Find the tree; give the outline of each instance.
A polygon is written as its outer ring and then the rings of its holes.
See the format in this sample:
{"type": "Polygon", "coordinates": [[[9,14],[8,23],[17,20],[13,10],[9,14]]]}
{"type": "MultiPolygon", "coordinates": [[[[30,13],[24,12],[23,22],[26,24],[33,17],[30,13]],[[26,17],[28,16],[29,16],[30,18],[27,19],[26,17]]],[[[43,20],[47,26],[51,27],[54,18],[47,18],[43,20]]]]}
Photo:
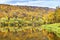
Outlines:
{"type": "Polygon", "coordinates": [[[58,6],[55,11],[55,20],[56,22],[60,22],[60,8],[58,6]]]}

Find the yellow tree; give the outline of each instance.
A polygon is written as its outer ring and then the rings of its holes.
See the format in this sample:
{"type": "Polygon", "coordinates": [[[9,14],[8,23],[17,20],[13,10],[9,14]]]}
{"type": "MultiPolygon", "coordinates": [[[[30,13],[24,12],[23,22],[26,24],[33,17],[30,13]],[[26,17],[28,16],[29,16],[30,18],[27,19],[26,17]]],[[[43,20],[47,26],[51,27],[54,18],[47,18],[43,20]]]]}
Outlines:
{"type": "Polygon", "coordinates": [[[60,8],[58,7],[57,6],[55,13],[55,18],[56,22],[60,22],[60,8]]]}

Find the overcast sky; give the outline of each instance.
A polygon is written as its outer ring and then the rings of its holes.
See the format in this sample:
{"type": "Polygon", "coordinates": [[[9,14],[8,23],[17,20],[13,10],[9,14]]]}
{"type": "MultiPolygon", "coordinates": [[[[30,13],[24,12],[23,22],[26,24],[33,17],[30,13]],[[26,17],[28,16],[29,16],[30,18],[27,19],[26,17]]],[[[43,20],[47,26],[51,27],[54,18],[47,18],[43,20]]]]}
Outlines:
{"type": "Polygon", "coordinates": [[[60,0],[0,0],[0,4],[5,4],[18,5],[28,6],[32,6],[45,7],[55,8],[57,8],[55,7],[60,6],[60,0]]]}

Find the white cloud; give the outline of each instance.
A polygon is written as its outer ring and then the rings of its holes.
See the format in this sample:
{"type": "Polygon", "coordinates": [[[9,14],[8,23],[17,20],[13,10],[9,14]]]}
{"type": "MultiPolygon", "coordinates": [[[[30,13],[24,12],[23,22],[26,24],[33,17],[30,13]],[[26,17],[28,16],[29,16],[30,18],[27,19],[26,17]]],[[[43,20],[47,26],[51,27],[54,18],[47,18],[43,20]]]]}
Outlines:
{"type": "Polygon", "coordinates": [[[10,1],[13,1],[11,0],[0,0],[0,4],[4,3],[2,4],[4,4],[10,1]]]}
{"type": "Polygon", "coordinates": [[[13,5],[27,5],[27,3],[22,3],[16,2],[18,3],[10,4],[13,5]]]}
{"type": "Polygon", "coordinates": [[[47,1],[35,0],[36,1],[32,0],[28,0],[29,1],[27,2],[23,2],[23,3],[20,1],[27,1],[27,0],[0,0],[0,4],[8,4],[15,5],[19,5],[26,6],[24,5],[29,6],[36,6],[41,7],[39,6],[44,7],[50,7],[54,8],[60,4],[58,1],[47,1]],[[11,1],[14,1],[12,2],[16,1],[16,3],[11,3],[11,1]],[[9,1],[10,3],[8,3],[9,1]]]}
{"type": "Polygon", "coordinates": [[[19,5],[26,6],[24,5],[29,6],[33,6],[44,7],[57,8],[55,7],[59,5],[59,2],[57,1],[58,2],[54,1],[45,1],[47,2],[43,1],[28,1],[30,2],[25,2],[21,3],[19,2],[11,4],[14,5],[19,5]]]}

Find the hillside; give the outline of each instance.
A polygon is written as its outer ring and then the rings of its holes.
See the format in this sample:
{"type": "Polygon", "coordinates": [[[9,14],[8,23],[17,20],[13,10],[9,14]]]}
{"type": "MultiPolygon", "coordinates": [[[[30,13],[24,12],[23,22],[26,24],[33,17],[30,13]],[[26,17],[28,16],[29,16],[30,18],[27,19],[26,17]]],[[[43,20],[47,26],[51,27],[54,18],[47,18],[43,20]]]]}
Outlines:
{"type": "Polygon", "coordinates": [[[3,20],[5,18],[9,21],[12,17],[14,20],[14,18],[18,19],[22,19],[27,21],[27,20],[31,22],[31,21],[35,21],[33,22],[37,21],[41,23],[42,24],[50,23],[54,23],[56,21],[53,20],[54,18],[55,9],[46,7],[40,7],[28,6],[16,6],[12,5],[0,4],[0,18],[3,20]],[[48,20],[49,20],[49,21],[48,22],[48,20]]]}
{"type": "Polygon", "coordinates": [[[12,17],[14,15],[18,16],[19,17],[23,17],[32,16],[36,17],[41,16],[45,14],[48,14],[50,12],[54,12],[55,10],[56,9],[45,7],[40,7],[28,6],[18,6],[8,5],[4,4],[6,5],[3,4],[0,4],[0,15],[3,15],[1,16],[0,17],[6,17],[4,16],[8,15],[12,17]]]}
{"type": "Polygon", "coordinates": [[[60,28],[60,8],[59,7],[55,9],[46,7],[42,7],[28,6],[22,6],[14,5],[0,4],[0,40],[60,40],[60,31],[59,33],[60,29],[59,26],[60,28]],[[9,36],[8,37],[8,35],[9,35],[9,36]]]}

